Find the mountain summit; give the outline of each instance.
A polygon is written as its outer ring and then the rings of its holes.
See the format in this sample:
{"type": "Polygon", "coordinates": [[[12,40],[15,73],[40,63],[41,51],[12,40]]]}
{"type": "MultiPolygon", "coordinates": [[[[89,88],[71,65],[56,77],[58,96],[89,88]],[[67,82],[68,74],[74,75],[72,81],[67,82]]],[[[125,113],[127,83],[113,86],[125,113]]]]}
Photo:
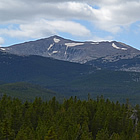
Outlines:
{"type": "Polygon", "coordinates": [[[62,38],[63,37],[57,36],[56,35],[48,38],[40,39],[41,40],[32,41],[14,45],[7,47],[1,47],[0,49],[1,51],[21,56],[36,55],[40,56],[53,58],[55,59],[84,64],[92,65],[95,67],[102,69],[120,70],[131,71],[140,71],[140,51],[132,47],[127,45],[120,42],[113,41],[109,42],[110,41],[103,42],[99,42],[85,41],[87,42],[74,41],[62,38]]]}
{"type": "Polygon", "coordinates": [[[9,53],[15,54],[18,55],[37,55],[46,57],[50,57],[61,60],[80,63],[85,63],[89,61],[97,59],[103,57],[108,57],[110,60],[109,56],[118,55],[123,54],[124,58],[132,58],[137,55],[140,51],[136,49],[122,43],[114,41],[110,42],[79,42],[66,39],[63,38],[55,35],[48,38],[23,43],[14,45],[4,48],[0,48],[0,49],[9,53]]]}

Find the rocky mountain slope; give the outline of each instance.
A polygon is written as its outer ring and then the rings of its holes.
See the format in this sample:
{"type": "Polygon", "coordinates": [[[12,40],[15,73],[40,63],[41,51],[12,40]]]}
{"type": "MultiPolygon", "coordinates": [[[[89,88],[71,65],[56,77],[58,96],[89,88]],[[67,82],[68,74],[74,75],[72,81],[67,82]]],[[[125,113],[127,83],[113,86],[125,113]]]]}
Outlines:
{"type": "Polygon", "coordinates": [[[107,61],[116,61],[118,59],[114,60],[115,59],[112,60],[112,56],[116,56],[116,57],[116,58],[123,59],[129,59],[134,57],[138,55],[136,54],[140,54],[140,51],[136,49],[122,43],[114,41],[110,42],[78,42],[62,38],[62,37],[57,36],[53,36],[48,38],[42,39],[35,41],[26,42],[21,44],[18,44],[4,48],[0,48],[3,51],[8,52],[13,54],[22,55],[38,55],[46,57],[50,57],[61,60],[80,63],[85,63],[99,58],[106,57],[107,61]],[[124,57],[117,57],[118,55],[119,56],[121,55],[124,57]]]}
{"type": "Polygon", "coordinates": [[[128,54],[127,56],[124,54],[119,54],[121,55],[117,55],[102,57],[95,60],[88,61],[86,64],[91,65],[99,69],[117,70],[126,71],[140,72],[140,55],[133,55],[133,58],[131,54],[130,53],[130,58],[128,54]]]}

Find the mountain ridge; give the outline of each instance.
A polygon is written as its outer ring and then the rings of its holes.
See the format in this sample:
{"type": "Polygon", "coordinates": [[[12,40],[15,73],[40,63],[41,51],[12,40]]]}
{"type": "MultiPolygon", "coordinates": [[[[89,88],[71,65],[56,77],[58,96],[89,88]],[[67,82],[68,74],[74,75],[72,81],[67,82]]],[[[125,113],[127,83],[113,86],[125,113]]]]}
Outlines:
{"type": "Polygon", "coordinates": [[[140,50],[134,48],[130,46],[120,42],[114,41],[109,42],[109,41],[98,42],[86,41],[85,42],[79,41],[75,41],[68,39],[63,38],[59,36],[55,35],[48,38],[45,38],[34,41],[24,42],[26,43],[17,44],[7,47],[1,47],[0,49],[1,51],[21,56],[35,55],[52,58],[65,61],[73,62],[92,65],[98,68],[102,69],[104,67],[98,67],[100,66],[95,64],[99,59],[101,60],[102,58],[102,61],[100,61],[101,64],[106,65],[112,63],[112,64],[117,61],[121,61],[124,62],[123,60],[129,60],[124,63],[120,66],[124,68],[123,69],[119,67],[114,70],[127,70],[128,68],[123,66],[128,65],[130,59],[132,59],[140,55],[140,50]]]}
{"type": "Polygon", "coordinates": [[[97,42],[87,41],[83,42],[79,41],[74,41],[67,39],[65,39],[56,35],[48,38],[40,39],[35,41],[31,41],[19,44],[16,44],[5,48],[1,48],[1,50],[11,53],[19,55],[38,55],[46,57],[51,57],[62,60],[68,61],[81,63],[85,63],[85,59],[79,56],[77,56],[81,58],[79,59],[73,58],[69,58],[72,54],[73,56],[71,57],[74,57],[78,54],[83,56],[84,54],[86,57],[90,57],[92,58],[87,58],[87,61],[91,60],[108,55],[119,53],[125,53],[123,52],[132,53],[136,53],[140,52],[140,51],[136,49],[122,43],[114,41],[108,42],[110,41],[104,42],[97,42]],[[85,50],[85,54],[84,52],[85,50]]]}

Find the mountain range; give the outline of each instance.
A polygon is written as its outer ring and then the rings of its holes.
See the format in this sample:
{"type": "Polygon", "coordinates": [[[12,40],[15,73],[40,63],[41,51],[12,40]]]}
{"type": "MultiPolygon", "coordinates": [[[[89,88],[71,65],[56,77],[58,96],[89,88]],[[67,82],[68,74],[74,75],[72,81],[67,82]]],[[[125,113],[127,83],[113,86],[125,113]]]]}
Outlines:
{"type": "Polygon", "coordinates": [[[0,48],[2,51],[21,56],[34,55],[53,58],[55,59],[84,64],[88,64],[98,68],[99,69],[111,69],[115,70],[134,71],[140,71],[140,50],[138,50],[130,46],[123,43],[114,41],[109,42],[90,42],[92,41],[81,42],[69,40],[55,35],[48,38],[23,43],[14,45],[7,47],[2,47],[0,48]]]}
{"type": "Polygon", "coordinates": [[[35,41],[32,41],[7,47],[0,47],[0,91],[1,94],[5,93],[9,95],[20,97],[26,99],[32,99],[36,96],[40,96],[46,99],[51,97],[55,95],[56,96],[61,98],[64,97],[76,96],[81,99],[86,99],[89,92],[94,99],[99,95],[104,95],[105,98],[109,98],[114,101],[118,100],[124,103],[126,98],[129,98],[131,102],[135,103],[139,103],[140,97],[140,55],[140,51],[132,47],[119,42],[114,41],[110,42],[78,42],[70,40],[65,39],[58,36],[53,36],[48,38],[35,41]],[[41,91],[39,94],[39,90],[41,91]]]}

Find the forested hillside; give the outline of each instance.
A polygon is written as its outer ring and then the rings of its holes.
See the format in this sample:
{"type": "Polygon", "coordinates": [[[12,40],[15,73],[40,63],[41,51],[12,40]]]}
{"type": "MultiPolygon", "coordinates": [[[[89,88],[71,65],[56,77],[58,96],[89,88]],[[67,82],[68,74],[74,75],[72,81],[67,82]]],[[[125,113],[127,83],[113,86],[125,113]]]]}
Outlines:
{"type": "Polygon", "coordinates": [[[47,101],[51,99],[51,98],[55,96],[55,97],[59,98],[59,101],[61,101],[61,95],[59,95],[53,91],[49,90],[38,85],[34,85],[29,83],[21,82],[17,82],[19,83],[15,83],[1,84],[0,87],[0,96],[2,96],[4,94],[9,95],[7,96],[15,97],[22,100],[23,101],[27,101],[25,100],[32,101],[36,98],[34,97],[41,97],[43,101],[44,100],[48,100],[47,101]]]}
{"type": "MultiPolygon", "coordinates": [[[[136,72],[125,72],[119,71],[101,70],[97,69],[93,66],[75,63],[67,62],[39,56],[19,56],[6,53],[0,51],[0,94],[4,93],[13,97],[17,97],[23,100],[34,100],[34,97],[37,96],[41,97],[46,100],[48,97],[48,89],[55,92],[53,93],[59,93],[56,95],[63,97],[68,98],[72,96],[76,96],[81,99],[86,99],[89,92],[92,98],[96,98],[97,96],[104,95],[105,98],[109,98],[112,101],[117,101],[124,103],[128,97],[132,104],[139,104],[140,96],[140,73],[136,72]]],[[[50,99],[55,95],[50,94],[50,99]]]]}
{"type": "Polygon", "coordinates": [[[57,101],[55,97],[48,101],[43,102],[41,98],[37,98],[32,102],[27,101],[23,103],[18,99],[15,98],[13,99],[5,95],[0,99],[0,140],[140,140],[140,121],[139,123],[140,116],[140,109],[139,104],[132,108],[129,104],[128,101],[124,104],[120,104],[119,102],[114,103],[107,99],[106,101],[103,97],[97,97],[97,100],[93,100],[88,97],[88,101],[82,101],[77,99],[76,97],[65,100],[61,104],[57,101]]]}

